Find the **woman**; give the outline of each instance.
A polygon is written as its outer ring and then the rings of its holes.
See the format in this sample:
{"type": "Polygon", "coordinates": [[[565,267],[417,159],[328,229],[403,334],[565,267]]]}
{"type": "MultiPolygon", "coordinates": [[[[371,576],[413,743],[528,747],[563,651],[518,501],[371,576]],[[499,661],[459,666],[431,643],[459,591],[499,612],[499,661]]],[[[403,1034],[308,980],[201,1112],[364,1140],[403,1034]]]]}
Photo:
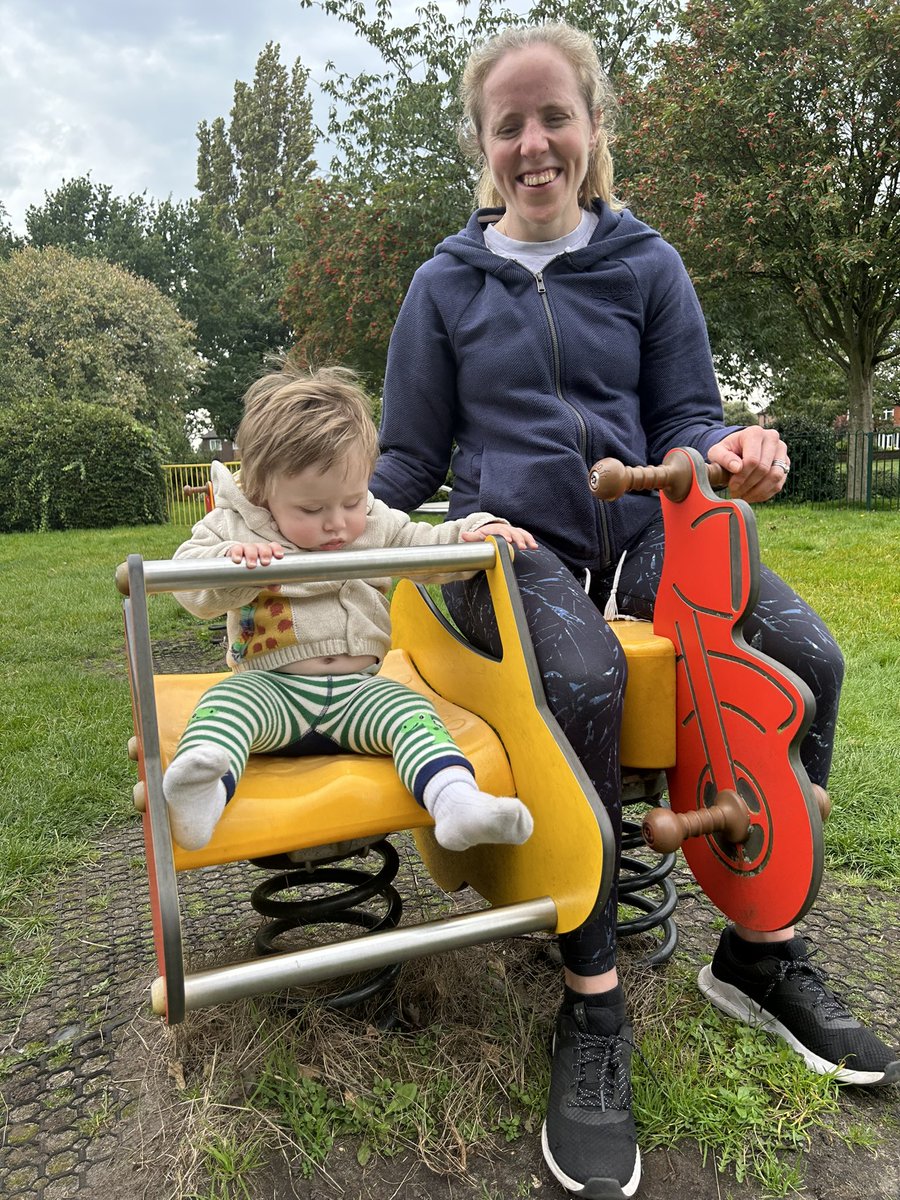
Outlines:
{"type": "MultiPolygon", "coordinates": [[[[453,465],[452,517],[476,510],[497,511],[535,533],[540,549],[516,555],[517,574],[549,704],[619,830],[621,825],[618,743],[625,677],[624,657],[602,614],[616,582],[614,601],[625,615],[650,618],[662,563],[663,534],[657,498],[630,494],[612,505],[596,504],[586,488],[586,467],[606,454],[630,463],[657,462],[674,446],[690,445],[731,473],[730,493],[751,502],[767,500],[782,488],[790,465],[786,446],[774,429],[725,427],[704,322],[693,288],[675,250],[613,199],[608,124],[614,102],[589,37],[562,24],[507,30],[471,56],[462,80],[465,143],[484,160],[478,209],[462,232],[445,240],[412,281],[392,336],[385,382],[382,451],[371,490],[387,504],[409,509],[431,496],[453,465]]],[[[634,1196],[641,1176],[630,1092],[631,1031],[615,966],[616,896],[597,919],[561,940],[566,986],[555,1035],[550,1099],[542,1139],[547,1165],[566,1188],[588,1198],[634,1196]]],[[[816,1071],[838,1068],[849,1082],[878,1083],[900,1078],[900,1060],[829,993],[792,928],[769,934],[728,928],[700,985],[715,1004],[750,1022],[770,1021],[816,1071]]],[[[800,752],[812,782],[827,782],[843,665],[839,650],[817,616],[775,575],[763,568],[759,602],[743,630],[755,645],[802,676],[817,699],[817,714],[800,752]]],[[[450,613],[474,643],[496,650],[492,612],[483,578],[446,588],[450,613]]]]}

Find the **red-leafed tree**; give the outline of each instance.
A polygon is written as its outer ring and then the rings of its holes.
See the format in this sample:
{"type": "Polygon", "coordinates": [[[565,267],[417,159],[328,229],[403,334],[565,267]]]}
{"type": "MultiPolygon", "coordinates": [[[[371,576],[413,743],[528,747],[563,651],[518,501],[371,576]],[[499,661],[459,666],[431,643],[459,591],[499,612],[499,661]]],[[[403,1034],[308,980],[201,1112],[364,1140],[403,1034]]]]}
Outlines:
{"type": "MultiPolygon", "coordinates": [[[[297,215],[299,244],[295,242],[295,260],[281,304],[282,313],[294,332],[294,354],[314,366],[337,360],[361,372],[375,392],[380,388],[391,329],[414,271],[445,233],[443,205],[431,207],[425,198],[418,206],[407,185],[386,183],[367,195],[343,190],[334,180],[311,180],[297,215]]],[[[457,223],[465,219],[465,205],[461,205],[457,223]]]]}
{"type": "MultiPolygon", "coordinates": [[[[731,302],[787,301],[812,340],[844,373],[851,433],[873,430],[873,384],[877,367],[900,354],[900,11],[895,0],[694,0],[679,20],[675,36],[658,47],[659,69],[650,83],[630,97],[631,123],[626,148],[630,174],[625,188],[635,208],[676,243],[706,298],[717,290],[731,302]]],[[[848,497],[858,500],[865,488],[861,455],[848,463],[848,497]]]]}

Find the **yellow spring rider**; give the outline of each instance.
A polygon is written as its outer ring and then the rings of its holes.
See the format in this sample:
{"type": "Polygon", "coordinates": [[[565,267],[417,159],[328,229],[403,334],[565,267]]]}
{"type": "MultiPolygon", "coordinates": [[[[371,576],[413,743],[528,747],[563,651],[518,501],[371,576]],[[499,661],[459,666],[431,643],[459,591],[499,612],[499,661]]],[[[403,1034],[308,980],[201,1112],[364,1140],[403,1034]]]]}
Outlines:
{"type": "MultiPolygon", "coordinates": [[[[297,554],[257,569],[266,586],[291,581],[400,576],[392,601],[393,645],[382,671],[429,697],[476,772],[479,787],[495,795],[517,795],[533,813],[534,833],[523,846],[479,846],[463,852],[444,851],[431,835],[431,818],[398,781],[391,759],[345,754],[315,757],[253,756],[208,845],[192,853],[173,844],[162,787],[163,774],[197,701],[218,674],[153,675],[148,599],[153,594],[244,583],[246,569],[227,560],[146,561],[132,554],[115,575],[124,599],[126,643],[135,724],[128,750],[141,775],[133,796],[143,818],[159,975],[151,989],[153,1010],[176,1024],[192,1009],[364,972],[395,972],[406,959],[539,931],[563,934],[580,926],[605,903],[611,884],[613,833],[599,797],[547,708],[506,542],[454,546],[297,554]],[[328,919],[363,926],[363,934],[281,951],[276,937],[257,938],[260,957],[186,972],[178,881],[199,868],[248,860],[278,870],[257,908],[268,914],[273,894],[293,887],[298,876],[351,881],[343,900],[299,903],[302,918],[274,921],[269,932],[328,919]],[[502,657],[497,660],[468,645],[413,580],[424,575],[485,570],[501,635],[502,657]],[[482,909],[416,924],[400,924],[399,899],[389,884],[398,859],[386,836],[410,829],[432,879],[447,892],[469,884],[487,903],[482,909]],[[372,848],[386,864],[376,878],[331,865],[372,848]],[[373,889],[389,898],[389,913],[380,922],[358,911],[373,889]]],[[[672,858],[679,845],[709,898],[729,916],[755,928],[778,928],[808,909],[818,887],[822,863],[820,803],[799,765],[795,747],[807,720],[807,698],[772,664],[753,657],[740,638],[740,622],[752,599],[757,546],[748,506],[715,498],[697,453],[674,450],[661,468],[591,469],[591,489],[610,500],[630,486],[661,488],[668,543],[656,623],[614,622],[629,663],[621,748],[624,777],[647,777],[651,795],[663,789],[667,771],[671,808],[659,809],[644,822],[644,838],[672,858]],[[753,690],[767,695],[771,734],[753,714],[753,690]],[[790,798],[787,816],[777,807],[783,794],[790,798]]]]}

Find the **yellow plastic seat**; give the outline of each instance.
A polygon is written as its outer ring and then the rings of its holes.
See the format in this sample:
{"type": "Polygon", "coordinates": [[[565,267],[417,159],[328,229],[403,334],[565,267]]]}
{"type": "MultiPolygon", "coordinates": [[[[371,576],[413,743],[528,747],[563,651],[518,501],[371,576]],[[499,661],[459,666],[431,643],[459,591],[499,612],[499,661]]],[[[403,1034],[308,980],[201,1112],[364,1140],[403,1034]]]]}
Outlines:
{"type": "MultiPolygon", "coordinates": [[[[431,825],[431,818],[400,782],[390,758],[345,754],[302,757],[252,755],[232,801],[227,806],[208,845],[191,853],[174,844],[174,864],[178,871],[336,844],[431,825]],[[352,803],[335,803],[336,795],[353,797],[352,803]]],[[[516,787],[503,747],[495,732],[482,719],[437,695],[415,671],[405,650],[392,650],[380,672],[428,697],[475,770],[481,788],[494,795],[512,795],[516,787]]],[[[228,675],[224,674],[158,676],[155,685],[163,771],[167,766],[196,703],[207,688],[228,675]]]]}
{"type": "Polygon", "coordinates": [[[669,639],[654,633],[652,623],[643,621],[612,620],[609,625],[625,651],[628,668],[620,743],[622,767],[636,769],[662,769],[674,767],[676,759],[675,698],[676,674],[674,645],[669,639]]]}
{"type": "MultiPolygon", "coordinates": [[[[141,770],[134,798],[144,817],[159,977],[152,990],[154,1008],[175,1023],[193,1008],[375,968],[422,955],[541,930],[565,934],[587,922],[605,903],[611,888],[613,835],[604,807],[546,704],[507,545],[490,543],[458,546],[291,556],[258,571],[266,583],[404,575],[391,603],[395,645],[384,669],[432,697],[487,791],[519,796],[534,816],[534,835],[522,846],[478,846],[459,854],[445,850],[434,840],[430,819],[397,782],[390,760],[359,756],[295,759],[262,756],[252,761],[209,846],[191,855],[173,846],[162,788],[162,773],[196,700],[213,677],[153,677],[148,594],[245,583],[245,568],[224,559],[148,562],[133,554],[117,573],[124,609],[135,731],[129,751],[141,770]],[[177,876],[200,866],[285,855],[302,862],[400,830],[410,830],[436,884],[449,891],[468,883],[489,905],[481,911],[193,973],[184,972],[177,876]],[[468,645],[411,578],[485,570],[500,636],[499,660],[468,645]]],[[[622,855],[633,878],[620,880],[619,892],[643,913],[630,932],[669,925],[666,947],[648,961],[662,962],[674,947],[673,885],[660,908],[633,894],[664,879],[679,845],[707,896],[731,919],[760,930],[786,927],[809,908],[818,887],[823,859],[820,804],[794,750],[810,703],[795,677],[741,642],[741,628],[759,565],[752,513],[742,501],[717,501],[697,451],[673,451],[662,467],[634,468],[599,463],[590,471],[591,490],[610,501],[627,489],[661,488],[666,532],[666,559],[656,608],[655,627],[643,622],[613,622],[628,663],[621,746],[622,768],[637,773],[635,788],[622,771],[625,801],[658,794],[668,785],[672,808],[644,817],[650,845],[666,847],[665,859],[650,870],[622,855]],[[734,731],[765,750],[772,795],[751,812],[732,782],[738,767],[748,779],[748,764],[733,762],[734,731]],[[769,733],[754,716],[765,665],[768,694],[791,697],[794,716],[769,733]],[[775,885],[747,854],[751,834],[761,830],[777,840],[783,870],[775,885]],[[713,648],[686,634],[707,620],[723,622],[713,648]],[[736,704],[730,675],[740,664],[749,707],[736,704]],[[741,829],[725,828],[726,804],[746,810],[741,829]],[[797,847],[804,848],[805,864],[797,870],[797,847]]]]}

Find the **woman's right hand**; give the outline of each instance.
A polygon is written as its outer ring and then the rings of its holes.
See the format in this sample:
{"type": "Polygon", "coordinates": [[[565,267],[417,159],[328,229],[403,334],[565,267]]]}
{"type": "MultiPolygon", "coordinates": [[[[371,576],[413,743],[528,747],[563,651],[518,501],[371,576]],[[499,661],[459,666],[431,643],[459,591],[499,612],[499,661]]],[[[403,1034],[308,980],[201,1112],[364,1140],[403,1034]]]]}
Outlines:
{"type": "Polygon", "coordinates": [[[232,546],[228,555],[235,564],[243,562],[247,568],[252,569],[258,565],[267,566],[274,560],[284,558],[284,548],[277,542],[262,542],[258,543],[238,543],[232,546]]]}

